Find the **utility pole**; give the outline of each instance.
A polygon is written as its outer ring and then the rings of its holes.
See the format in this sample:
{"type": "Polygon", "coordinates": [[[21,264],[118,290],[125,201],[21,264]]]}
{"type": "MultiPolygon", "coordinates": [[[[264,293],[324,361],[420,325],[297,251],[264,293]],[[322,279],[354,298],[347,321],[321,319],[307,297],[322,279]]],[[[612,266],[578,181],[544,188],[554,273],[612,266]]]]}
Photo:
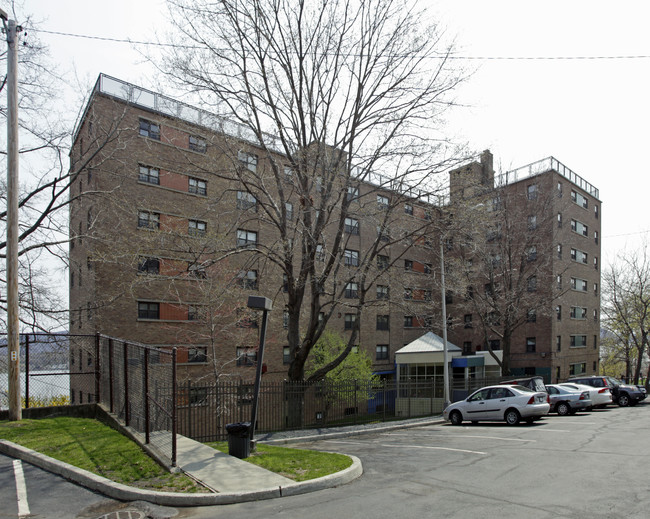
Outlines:
{"type": "Polygon", "coordinates": [[[7,15],[4,11],[0,11],[8,46],[7,75],[6,83],[7,89],[7,213],[6,233],[7,251],[6,263],[7,277],[7,332],[9,363],[9,419],[14,421],[21,420],[22,416],[20,375],[19,309],[18,292],[18,166],[19,162],[18,143],[18,99],[17,76],[18,50],[18,33],[22,31],[22,27],[16,25],[15,20],[9,20],[7,15]]]}

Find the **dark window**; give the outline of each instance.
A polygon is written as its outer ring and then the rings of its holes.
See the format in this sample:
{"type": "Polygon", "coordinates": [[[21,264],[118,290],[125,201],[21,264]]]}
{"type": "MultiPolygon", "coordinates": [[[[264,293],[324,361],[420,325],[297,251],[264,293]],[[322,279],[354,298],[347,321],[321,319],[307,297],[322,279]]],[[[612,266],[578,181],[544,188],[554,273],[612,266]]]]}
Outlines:
{"type": "Polygon", "coordinates": [[[146,166],[140,165],[139,168],[139,174],[138,179],[140,182],[144,182],[156,185],[159,185],[160,181],[160,174],[158,169],[146,166]]]}
{"type": "Polygon", "coordinates": [[[377,201],[378,207],[380,210],[384,210],[388,208],[389,204],[389,198],[385,196],[381,195],[377,195],[377,201]]]}
{"type": "Polygon", "coordinates": [[[188,192],[190,193],[202,195],[207,195],[207,181],[199,179],[190,177],[188,181],[188,192]]]}
{"type": "Polygon", "coordinates": [[[138,266],[138,272],[150,274],[159,274],[160,270],[160,260],[157,258],[140,258],[138,266]]]}
{"type": "Polygon", "coordinates": [[[138,319],[160,319],[160,303],[138,302],[138,319]]]}
{"type": "Polygon", "coordinates": [[[257,209],[257,201],[255,196],[248,192],[244,191],[237,191],[237,208],[239,209],[246,210],[253,207],[256,212],[257,209]]]}
{"type": "Polygon", "coordinates": [[[527,283],[527,288],[529,292],[533,292],[537,290],[537,280],[536,276],[532,276],[528,278],[527,283]]]}
{"type": "Polygon", "coordinates": [[[349,186],[347,189],[347,200],[350,201],[358,200],[359,196],[359,188],[357,187],[349,186]]]}
{"type": "Polygon", "coordinates": [[[413,298],[413,292],[412,288],[404,288],[404,299],[407,300],[412,300],[413,298]]]}
{"type": "Polygon", "coordinates": [[[536,310],[534,309],[529,309],[527,313],[527,322],[532,322],[532,323],[536,322],[536,310]]]}
{"type": "Polygon", "coordinates": [[[532,184],[527,186],[527,196],[528,200],[533,200],[537,199],[538,193],[538,187],[536,184],[532,184]]]}
{"type": "Polygon", "coordinates": [[[471,328],[473,327],[472,320],[472,314],[465,314],[464,317],[464,328],[471,328]]]}
{"type": "Polygon", "coordinates": [[[499,339],[496,339],[488,341],[490,349],[494,351],[497,351],[501,349],[500,346],[500,341],[499,339]]]}
{"type": "Polygon", "coordinates": [[[411,260],[405,259],[404,262],[404,270],[409,271],[413,270],[413,261],[411,260]]]}
{"type": "Polygon", "coordinates": [[[207,149],[207,145],[206,140],[200,137],[193,135],[189,135],[189,149],[201,153],[205,153],[207,149]]]}
{"type": "Polygon", "coordinates": [[[529,353],[534,353],[536,350],[536,338],[534,337],[530,337],[526,338],[526,352],[529,353]]]}
{"type": "Polygon", "coordinates": [[[561,305],[557,305],[556,308],[556,317],[558,321],[560,321],[562,317],[562,309],[561,305]]]}
{"type": "Polygon", "coordinates": [[[354,299],[358,298],[358,283],[354,282],[351,282],[346,285],[345,290],[345,298],[350,298],[354,299]]]}
{"type": "Polygon", "coordinates": [[[257,360],[257,350],[250,348],[237,347],[236,352],[236,359],[237,366],[252,366],[256,364],[257,360]]]}
{"type": "Polygon", "coordinates": [[[561,336],[557,335],[559,336],[556,336],[556,348],[558,352],[561,351],[561,336]]]}
{"type": "Polygon", "coordinates": [[[157,140],[160,140],[160,126],[157,124],[150,121],[144,119],[140,119],[140,123],[139,134],[146,137],[157,140]]]}
{"type": "Polygon", "coordinates": [[[257,232],[239,229],[237,231],[237,247],[252,247],[257,245],[257,232]]]}
{"type": "Polygon", "coordinates": [[[379,330],[389,330],[389,315],[377,315],[376,329],[379,330]]]}
{"type": "Polygon", "coordinates": [[[207,362],[207,347],[196,347],[194,348],[189,348],[188,353],[188,363],[203,363],[207,362]]]}
{"type": "Polygon", "coordinates": [[[351,218],[345,218],[344,224],[344,228],[345,232],[350,234],[357,235],[359,234],[359,222],[357,219],[351,218]]]}
{"type": "Polygon", "coordinates": [[[160,229],[160,217],[159,213],[152,213],[144,211],[139,211],[138,216],[138,228],[156,229],[160,229]]]}
{"type": "Polygon", "coordinates": [[[412,316],[404,316],[404,327],[407,328],[413,327],[414,323],[414,317],[412,316]]]}
{"type": "Polygon", "coordinates": [[[356,329],[357,325],[357,315],[355,314],[345,314],[344,319],[344,329],[347,330],[351,330],[356,329]]]}
{"type": "Polygon", "coordinates": [[[389,345],[383,344],[381,345],[377,345],[376,348],[376,360],[388,360],[389,358],[389,345]]]}
{"type": "Polygon", "coordinates": [[[389,264],[389,257],[384,255],[378,255],[377,258],[377,267],[380,269],[384,269],[388,268],[389,264]]]}
{"type": "Polygon", "coordinates": [[[411,204],[406,203],[404,207],[405,213],[405,214],[412,215],[413,215],[414,212],[413,207],[411,204]]]}
{"type": "Polygon", "coordinates": [[[258,290],[258,274],[257,270],[249,270],[240,272],[237,276],[237,284],[242,288],[252,290],[258,290]]]}
{"type": "Polygon", "coordinates": [[[283,364],[290,364],[291,362],[290,348],[289,346],[285,346],[284,348],[283,346],[283,364]]]}

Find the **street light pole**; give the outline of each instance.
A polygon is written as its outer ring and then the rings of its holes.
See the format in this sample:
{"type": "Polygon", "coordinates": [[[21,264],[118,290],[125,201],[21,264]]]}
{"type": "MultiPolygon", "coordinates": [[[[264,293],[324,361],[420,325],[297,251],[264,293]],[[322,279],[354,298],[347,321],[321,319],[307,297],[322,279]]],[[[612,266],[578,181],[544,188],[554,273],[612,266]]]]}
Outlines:
{"type": "Polygon", "coordinates": [[[443,342],[443,358],[444,366],[443,370],[444,390],[444,396],[443,411],[450,404],[449,389],[449,378],[448,355],[447,330],[446,299],[445,274],[444,257],[444,245],[442,235],[440,238],[440,258],[441,280],[441,296],[442,318],[443,342]]]}
{"type": "Polygon", "coordinates": [[[15,421],[22,420],[20,376],[19,308],[18,291],[18,159],[18,89],[17,84],[18,44],[18,33],[23,29],[13,20],[8,20],[8,15],[0,9],[0,14],[4,27],[8,46],[6,83],[7,89],[7,213],[6,233],[7,253],[6,259],[7,281],[7,334],[9,362],[8,384],[9,396],[9,419],[15,421]]]}
{"type": "Polygon", "coordinates": [[[254,437],[254,433],[257,419],[258,404],[261,381],[264,353],[265,340],[268,317],[268,312],[272,310],[272,301],[266,297],[256,296],[249,296],[247,306],[252,309],[257,310],[262,310],[263,312],[259,346],[257,357],[257,364],[251,415],[251,424],[249,430],[249,440],[252,441],[254,437]]]}

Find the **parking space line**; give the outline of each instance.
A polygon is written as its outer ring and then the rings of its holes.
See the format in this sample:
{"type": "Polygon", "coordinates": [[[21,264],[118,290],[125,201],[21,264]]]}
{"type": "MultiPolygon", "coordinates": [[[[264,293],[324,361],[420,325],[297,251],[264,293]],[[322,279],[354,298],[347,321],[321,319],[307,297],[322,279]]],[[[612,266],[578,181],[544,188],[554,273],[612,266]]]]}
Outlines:
{"type": "MultiPolygon", "coordinates": [[[[440,437],[449,438],[469,438],[486,439],[490,439],[502,441],[527,442],[535,442],[538,440],[521,439],[511,438],[495,437],[489,436],[467,435],[457,436],[450,434],[446,434],[442,435],[437,435],[436,438],[442,438],[440,437]]],[[[390,434],[389,437],[398,436],[404,436],[413,437],[412,435],[402,434],[390,434]]]]}
{"type": "Polygon", "coordinates": [[[13,465],[16,484],[17,501],[18,509],[18,515],[19,519],[27,517],[30,515],[30,511],[27,499],[27,492],[21,460],[14,460],[13,465]]]}
{"type": "MultiPolygon", "coordinates": [[[[382,444],[379,446],[388,447],[411,447],[427,449],[451,451],[469,453],[474,454],[487,455],[487,453],[485,452],[468,450],[464,449],[459,449],[444,447],[430,446],[414,445],[392,444],[382,444]]],[[[352,441],[330,440],[327,442],[341,444],[364,445],[378,445],[374,442],[352,441]]]]}
{"type": "Polygon", "coordinates": [[[567,430],[558,430],[542,428],[535,428],[534,431],[537,432],[550,432],[569,433],[573,431],[567,430]]]}

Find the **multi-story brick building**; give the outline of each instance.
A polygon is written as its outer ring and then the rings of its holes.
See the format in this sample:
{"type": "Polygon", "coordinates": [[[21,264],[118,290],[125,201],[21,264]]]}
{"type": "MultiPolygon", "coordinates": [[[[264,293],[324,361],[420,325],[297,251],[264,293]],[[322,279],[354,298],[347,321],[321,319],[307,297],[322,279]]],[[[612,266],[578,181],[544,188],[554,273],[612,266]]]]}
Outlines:
{"type": "MultiPolygon", "coordinates": [[[[303,211],[319,219],[318,201],[332,219],[315,243],[314,272],[331,267],[320,301],[328,327],[349,338],[372,356],[374,370],[390,378],[395,374],[395,351],[431,330],[441,335],[438,274],[440,222],[436,208],[424,194],[400,188],[377,177],[362,179],[351,185],[345,175],[334,175],[328,185],[314,172],[313,185],[298,187],[287,158],[277,149],[260,149],[244,127],[153,92],[101,75],[82,116],[71,154],[73,164],[88,160],[89,166],[75,180],[71,190],[70,233],[70,331],[80,333],[101,333],[161,347],[178,346],[179,378],[197,380],[226,374],[252,379],[257,338],[256,319],[245,307],[248,294],[255,293],[273,299],[265,356],[268,377],[285,378],[291,357],[287,344],[290,311],[301,313],[301,326],[308,326],[314,299],[309,294],[301,308],[288,307],[290,291],[301,280],[286,273],[287,250],[302,242],[295,255],[298,260],[305,255],[303,235],[309,231],[303,211]]],[[[551,158],[525,182],[520,171],[511,172],[504,189],[519,192],[526,201],[532,185],[541,193],[563,194],[545,216],[561,214],[563,226],[551,233],[539,251],[562,244],[562,259],[553,257],[538,285],[550,286],[558,273],[569,290],[556,294],[562,321],[540,311],[537,321],[521,326],[512,340],[511,363],[514,371],[537,372],[565,379],[571,372],[596,371],[598,354],[599,269],[590,263],[599,258],[599,206],[597,190],[551,158]],[[526,352],[526,338],[536,338],[535,352],[526,352]]],[[[483,160],[451,173],[451,205],[463,198],[489,197],[494,188],[491,155],[483,154],[483,160]]],[[[452,322],[449,339],[470,352],[486,349],[477,329],[462,328],[452,322]]],[[[327,148],[312,144],[296,156],[316,163],[339,152],[329,149],[313,160],[314,151],[327,148]]],[[[456,321],[468,313],[457,300],[450,307],[456,321]]]]}
{"type": "Polygon", "coordinates": [[[597,189],[554,158],[545,159],[495,177],[490,152],[481,154],[481,160],[450,172],[451,207],[480,208],[469,213],[486,223],[484,228],[473,234],[471,245],[455,242],[449,254],[458,259],[466,280],[465,293],[455,298],[449,309],[453,317],[449,333],[450,339],[467,351],[502,347],[505,340],[510,340],[509,363],[512,374],[538,374],[554,381],[564,380],[572,374],[598,373],[600,316],[600,237],[601,205],[597,189]]]}

